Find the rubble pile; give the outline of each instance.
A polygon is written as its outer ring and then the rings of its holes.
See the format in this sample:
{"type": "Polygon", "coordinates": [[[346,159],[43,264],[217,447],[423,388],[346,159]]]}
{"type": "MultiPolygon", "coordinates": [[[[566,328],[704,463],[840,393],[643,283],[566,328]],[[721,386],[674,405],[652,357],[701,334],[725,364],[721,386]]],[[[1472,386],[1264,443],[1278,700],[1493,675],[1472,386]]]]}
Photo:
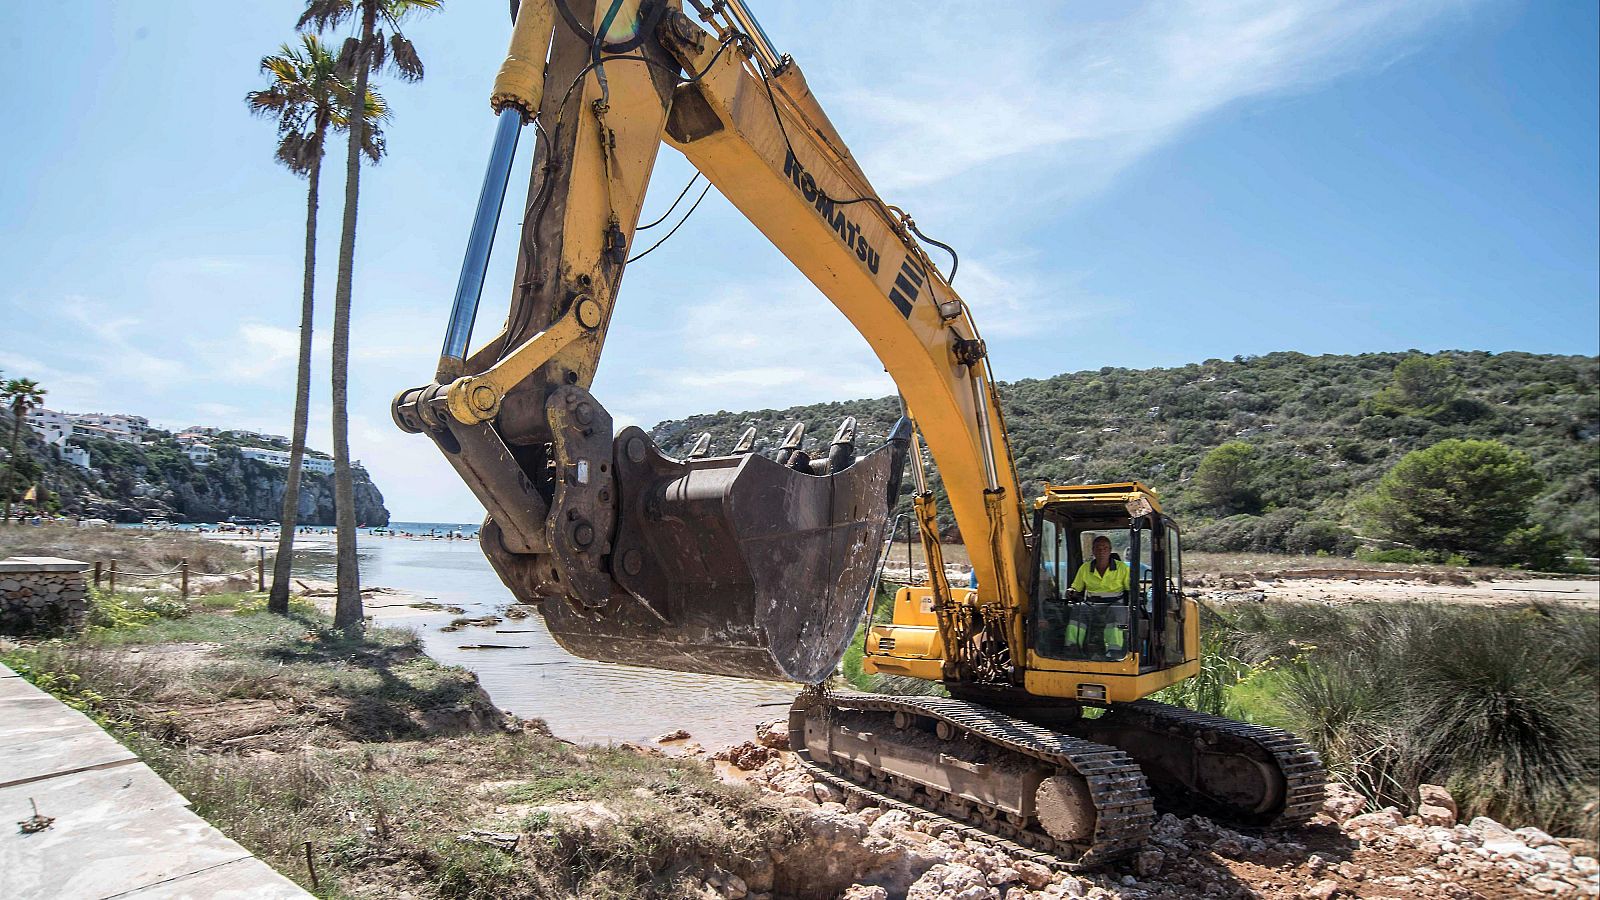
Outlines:
{"type": "Polygon", "coordinates": [[[809,776],[792,753],[774,747],[782,726],[764,726],[761,740],[723,751],[718,757],[748,772],[748,782],[778,797],[795,835],[753,879],[712,868],[700,880],[699,897],[727,900],[773,900],[781,897],[859,900],[1061,900],[1065,898],[1165,900],[1184,898],[1403,898],[1600,897],[1600,867],[1591,841],[1558,839],[1533,828],[1509,828],[1482,816],[1460,824],[1456,804],[1444,788],[1424,785],[1412,815],[1393,808],[1369,812],[1363,799],[1344,785],[1331,783],[1323,812],[1304,828],[1286,832],[1239,832],[1201,817],[1161,816],[1146,849],[1115,864],[1090,871],[1064,872],[958,836],[939,823],[867,804],[809,776]]]}

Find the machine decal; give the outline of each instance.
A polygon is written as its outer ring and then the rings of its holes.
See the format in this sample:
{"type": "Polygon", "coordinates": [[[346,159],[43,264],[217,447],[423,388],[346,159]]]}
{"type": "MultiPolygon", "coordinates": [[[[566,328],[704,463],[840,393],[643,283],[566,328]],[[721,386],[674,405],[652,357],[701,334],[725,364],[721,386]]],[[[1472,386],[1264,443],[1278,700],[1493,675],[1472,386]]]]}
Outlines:
{"type": "Polygon", "coordinates": [[[797,160],[792,151],[786,151],[784,174],[790,178],[793,184],[807,202],[812,204],[818,214],[856,254],[859,260],[875,275],[879,272],[881,261],[880,253],[870,245],[858,224],[849,220],[842,210],[835,210],[836,203],[819,189],[814,179],[797,160]]]}
{"type": "Polygon", "coordinates": [[[909,256],[903,260],[900,271],[896,276],[895,285],[890,291],[890,299],[902,315],[909,318],[914,303],[924,282],[924,275],[912,262],[909,256]]]}

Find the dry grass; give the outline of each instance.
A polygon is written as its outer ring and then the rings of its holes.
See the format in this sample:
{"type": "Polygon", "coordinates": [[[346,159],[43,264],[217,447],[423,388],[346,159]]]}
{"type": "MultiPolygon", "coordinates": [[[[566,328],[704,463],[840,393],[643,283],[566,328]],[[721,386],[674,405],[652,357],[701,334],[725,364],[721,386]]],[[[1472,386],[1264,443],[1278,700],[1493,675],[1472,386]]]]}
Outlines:
{"type": "Polygon", "coordinates": [[[420,898],[582,897],[596,898],[679,897],[711,867],[753,878],[770,865],[769,850],[790,837],[789,819],[750,787],[723,785],[705,763],[667,759],[638,748],[581,748],[551,736],[540,723],[514,723],[493,708],[470,672],[440,665],[421,654],[411,633],[377,628],[356,640],[331,629],[326,618],[303,609],[290,619],[264,614],[247,603],[241,611],[192,608],[186,617],[97,632],[72,641],[41,641],[17,647],[0,658],[41,686],[95,716],[193,802],[197,811],[281,871],[309,886],[303,845],[312,844],[324,897],[411,895],[420,898]],[[475,830],[518,836],[511,850],[459,840],[475,830]],[[604,814],[567,814],[553,805],[603,803],[604,814]]]}
{"type": "Polygon", "coordinates": [[[0,526],[0,556],[59,556],[88,562],[117,560],[119,568],[135,572],[164,571],[176,567],[181,559],[188,558],[193,573],[237,572],[254,564],[256,558],[239,547],[186,532],[102,527],[79,528],[68,525],[53,524],[41,526],[0,526]]]}

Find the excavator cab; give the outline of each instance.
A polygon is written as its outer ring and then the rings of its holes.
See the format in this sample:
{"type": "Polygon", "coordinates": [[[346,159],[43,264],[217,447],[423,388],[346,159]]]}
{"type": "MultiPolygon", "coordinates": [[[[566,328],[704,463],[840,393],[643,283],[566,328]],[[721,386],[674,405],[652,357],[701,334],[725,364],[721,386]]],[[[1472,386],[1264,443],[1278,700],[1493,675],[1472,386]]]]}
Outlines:
{"type": "MultiPolygon", "coordinates": [[[[1133,701],[1199,672],[1198,619],[1194,598],[1183,595],[1179,524],[1161,511],[1157,494],[1139,482],[1049,487],[1035,502],[1027,613],[1021,617],[1023,652],[1006,656],[1019,664],[1006,678],[1021,681],[1030,695],[1099,705],[1133,701]],[[1098,537],[1105,537],[1128,574],[1127,587],[1110,593],[1101,585],[1074,592],[1073,583],[1098,537]]],[[[952,645],[941,637],[935,586],[913,585],[900,589],[891,622],[872,626],[866,638],[864,671],[950,682],[947,656],[952,645]]],[[[982,584],[974,590],[949,588],[951,609],[983,607],[982,584]]]]}
{"type": "Polygon", "coordinates": [[[1049,660],[1098,663],[1136,660],[1139,672],[1146,673],[1182,664],[1185,659],[1181,563],[1181,540],[1177,523],[1161,513],[1154,493],[1137,482],[1111,485],[1050,487],[1035,509],[1036,562],[1032,593],[1031,641],[1034,653],[1049,660]],[[1079,572],[1093,557],[1093,544],[1102,538],[1109,542],[1113,561],[1127,570],[1126,587],[1113,592],[1096,583],[1075,583],[1079,572]]]}

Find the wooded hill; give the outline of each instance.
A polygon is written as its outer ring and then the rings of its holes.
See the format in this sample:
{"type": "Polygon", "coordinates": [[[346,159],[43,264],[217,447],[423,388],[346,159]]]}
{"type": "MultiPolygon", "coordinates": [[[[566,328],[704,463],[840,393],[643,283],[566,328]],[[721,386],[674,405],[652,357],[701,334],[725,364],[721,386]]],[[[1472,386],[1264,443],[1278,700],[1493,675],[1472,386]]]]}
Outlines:
{"type": "MultiPolygon", "coordinates": [[[[1349,553],[1373,531],[1363,506],[1376,484],[1405,454],[1454,438],[1497,441],[1528,456],[1539,476],[1531,518],[1587,556],[1600,555],[1600,358],[1449,350],[1440,354],[1398,353],[1311,356],[1288,352],[1144,370],[1111,367],[999,385],[1019,477],[1029,498],[1044,484],[1141,480],[1161,493],[1168,510],[1184,521],[1191,548],[1349,553]],[[1237,491],[1224,498],[1197,485],[1195,474],[1208,454],[1229,442],[1242,442],[1251,460],[1237,491]]],[[[878,445],[899,412],[895,397],[746,412],[720,412],[660,423],[651,432],[666,453],[684,456],[702,431],[713,434],[712,453],[728,453],[745,427],[757,426],[761,450],[770,454],[794,421],[807,422],[807,449],[825,448],[840,418],[853,414],[860,423],[859,448],[878,445]]]]}

